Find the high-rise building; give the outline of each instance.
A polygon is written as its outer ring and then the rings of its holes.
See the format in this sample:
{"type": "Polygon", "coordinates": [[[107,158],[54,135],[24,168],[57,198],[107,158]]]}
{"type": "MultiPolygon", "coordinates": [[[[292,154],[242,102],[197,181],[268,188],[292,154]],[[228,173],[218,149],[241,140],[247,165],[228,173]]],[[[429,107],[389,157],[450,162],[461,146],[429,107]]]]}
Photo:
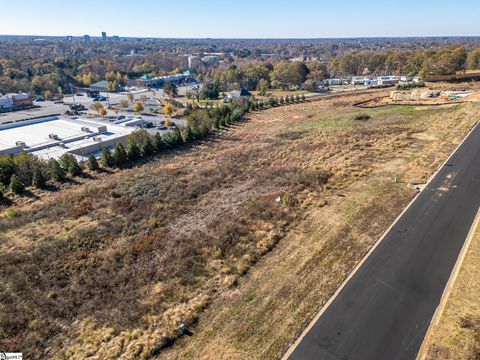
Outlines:
{"type": "Polygon", "coordinates": [[[120,39],[118,35],[115,35],[112,37],[113,41],[119,41],[120,39]]]}
{"type": "Polygon", "coordinates": [[[84,35],[84,37],[83,37],[85,42],[90,42],[91,40],[90,36],[88,35],[84,35]]]}
{"type": "Polygon", "coordinates": [[[73,36],[70,36],[70,35],[66,37],[67,41],[73,41],[73,36]]]}
{"type": "Polygon", "coordinates": [[[101,34],[102,36],[102,40],[107,40],[107,33],[106,32],[102,32],[101,34]]]}

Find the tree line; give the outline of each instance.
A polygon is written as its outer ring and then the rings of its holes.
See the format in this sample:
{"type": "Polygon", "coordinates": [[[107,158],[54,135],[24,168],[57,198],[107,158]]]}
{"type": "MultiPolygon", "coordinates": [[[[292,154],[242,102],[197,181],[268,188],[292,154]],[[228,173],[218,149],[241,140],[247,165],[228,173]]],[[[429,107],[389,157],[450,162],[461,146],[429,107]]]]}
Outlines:
{"type": "Polygon", "coordinates": [[[192,65],[200,81],[214,83],[219,91],[227,91],[241,87],[250,90],[265,91],[270,88],[295,86],[305,82],[317,81],[330,77],[362,75],[451,75],[458,71],[475,70],[480,67],[480,50],[478,42],[471,40],[460,41],[418,40],[399,43],[391,39],[378,40],[363,40],[361,45],[355,42],[303,42],[299,44],[286,41],[231,43],[210,41],[197,43],[160,41],[146,44],[142,42],[97,42],[90,44],[55,41],[41,43],[7,41],[0,44],[0,93],[17,92],[23,91],[52,98],[71,92],[76,87],[87,87],[99,80],[106,79],[109,83],[109,90],[114,91],[132,79],[144,75],[154,76],[175,73],[188,68],[188,57],[179,55],[182,53],[225,50],[225,59],[217,64],[207,65],[196,62],[192,65]],[[289,61],[288,58],[302,54],[313,60],[299,61],[289,61]],[[263,52],[273,52],[272,56],[264,57],[263,52]],[[132,49],[136,54],[129,54],[132,49]]]}

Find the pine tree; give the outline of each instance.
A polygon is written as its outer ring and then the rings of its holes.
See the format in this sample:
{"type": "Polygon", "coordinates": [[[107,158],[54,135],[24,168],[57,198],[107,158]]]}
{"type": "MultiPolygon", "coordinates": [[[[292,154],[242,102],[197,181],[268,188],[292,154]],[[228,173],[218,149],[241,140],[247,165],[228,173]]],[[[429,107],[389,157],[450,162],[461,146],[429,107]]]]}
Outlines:
{"type": "Polygon", "coordinates": [[[24,191],[25,190],[25,186],[24,185],[15,174],[11,176],[9,187],[11,192],[17,194],[18,194],[24,191]]]}
{"type": "Polygon", "coordinates": [[[50,177],[56,181],[63,181],[65,178],[65,172],[58,161],[54,159],[50,159],[48,165],[50,176],[50,177]]]}
{"type": "Polygon", "coordinates": [[[97,160],[93,154],[91,154],[88,158],[88,162],[87,160],[88,165],[88,169],[91,171],[96,171],[100,168],[99,167],[97,160]]]}
{"type": "Polygon", "coordinates": [[[183,141],[183,142],[187,144],[193,141],[194,138],[192,130],[190,126],[188,125],[187,125],[184,130],[182,135],[183,141]]]}
{"type": "Polygon", "coordinates": [[[164,149],[166,145],[165,144],[160,133],[157,132],[154,137],[154,143],[155,149],[158,153],[159,152],[164,149]]]}
{"type": "Polygon", "coordinates": [[[105,147],[104,149],[103,147],[100,157],[101,161],[103,165],[104,166],[109,167],[113,167],[115,163],[113,157],[109,148],[105,147]]]}
{"type": "Polygon", "coordinates": [[[41,189],[41,188],[45,187],[46,183],[47,180],[42,171],[38,168],[37,167],[34,171],[32,180],[32,184],[37,188],[41,189]]]}
{"type": "Polygon", "coordinates": [[[68,167],[68,170],[67,170],[70,175],[74,177],[79,176],[82,174],[83,170],[75,157],[73,157],[68,167]]]}
{"type": "Polygon", "coordinates": [[[155,149],[152,143],[150,136],[149,137],[148,136],[142,146],[141,150],[142,156],[148,156],[152,155],[155,149]]]}
{"type": "Polygon", "coordinates": [[[141,154],[140,150],[137,144],[136,143],[132,143],[128,145],[127,150],[127,154],[128,160],[133,161],[137,160],[140,158],[141,154]]]}
{"type": "Polygon", "coordinates": [[[124,147],[121,143],[118,143],[115,147],[115,149],[113,155],[114,162],[116,166],[120,166],[126,163],[127,161],[127,154],[124,147]]]}

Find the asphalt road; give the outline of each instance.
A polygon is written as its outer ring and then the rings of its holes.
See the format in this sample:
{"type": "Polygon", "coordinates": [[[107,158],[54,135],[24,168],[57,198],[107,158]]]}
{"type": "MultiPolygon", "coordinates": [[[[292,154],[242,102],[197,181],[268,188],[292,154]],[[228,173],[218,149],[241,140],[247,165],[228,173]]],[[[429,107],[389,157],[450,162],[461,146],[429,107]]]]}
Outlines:
{"type": "Polygon", "coordinates": [[[290,360],[307,360],[311,359],[334,360],[412,360],[416,357],[463,245],[480,206],[480,126],[477,126],[462,145],[420,194],[349,281],[313,326],[290,356],[290,360]]]}

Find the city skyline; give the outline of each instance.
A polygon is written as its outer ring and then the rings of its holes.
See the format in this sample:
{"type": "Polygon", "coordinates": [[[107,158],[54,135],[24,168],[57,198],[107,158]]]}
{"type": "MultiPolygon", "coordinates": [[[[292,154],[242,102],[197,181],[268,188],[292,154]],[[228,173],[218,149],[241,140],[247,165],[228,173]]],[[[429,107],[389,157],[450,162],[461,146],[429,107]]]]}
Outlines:
{"type": "Polygon", "coordinates": [[[412,0],[404,0],[401,7],[385,6],[385,2],[374,0],[363,2],[361,7],[354,0],[348,0],[334,3],[321,1],[305,0],[301,6],[295,6],[288,0],[257,2],[246,0],[240,5],[229,6],[223,2],[215,0],[201,5],[191,0],[184,1],[181,8],[170,2],[146,0],[141,0],[134,3],[107,1],[100,3],[90,0],[83,1],[79,6],[67,7],[60,0],[45,0],[40,7],[34,2],[9,3],[8,8],[0,14],[0,35],[60,36],[82,36],[86,34],[100,38],[102,32],[106,32],[108,36],[166,38],[345,38],[368,37],[416,37],[439,36],[480,36],[480,30],[476,17],[480,8],[480,4],[471,0],[460,0],[456,2],[426,0],[420,4],[412,0]],[[462,11],[462,17],[451,17],[457,11],[462,11]]]}

